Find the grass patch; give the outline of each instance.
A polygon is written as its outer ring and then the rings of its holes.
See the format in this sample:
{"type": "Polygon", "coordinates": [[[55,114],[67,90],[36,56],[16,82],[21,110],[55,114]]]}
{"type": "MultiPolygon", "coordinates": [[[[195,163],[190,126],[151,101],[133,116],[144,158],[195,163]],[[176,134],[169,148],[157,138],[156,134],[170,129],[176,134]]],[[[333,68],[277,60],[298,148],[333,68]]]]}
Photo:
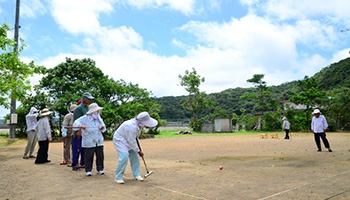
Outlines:
{"type": "Polygon", "coordinates": [[[3,147],[11,145],[22,144],[26,142],[26,140],[22,140],[17,138],[13,139],[9,139],[9,137],[8,136],[0,135],[0,147],[3,147]]]}
{"type": "MultiPolygon", "coordinates": [[[[203,136],[225,136],[244,135],[251,135],[253,134],[258,135],[264,132],[253,131],[255,132],[242,131],[238,131],[229,133],[206,133],[190,131],[193,134],[179,134],[181,130],[162,130],[161,129],[160,134],[155,135],[155,138],[167,138],[180,137],[184,137],[203,136]]],[[[265,131],[264,133],[266,133],[265,131]]]]}

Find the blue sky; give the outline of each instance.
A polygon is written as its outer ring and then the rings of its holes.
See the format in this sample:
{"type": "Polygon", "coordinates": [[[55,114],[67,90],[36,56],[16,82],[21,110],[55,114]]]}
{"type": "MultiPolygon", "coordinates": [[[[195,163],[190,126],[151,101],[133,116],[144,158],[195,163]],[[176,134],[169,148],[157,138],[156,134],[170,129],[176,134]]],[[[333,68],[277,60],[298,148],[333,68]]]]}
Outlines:
{"type": "MultiPolygon", "coordinates": [[[[34,60],[36,64],[52,68],[65,61],[65,57],[76,58],[92,58],[103,72],[116,80],[122,79],[135,84],[150,91],[157,97],[187,95],[186,90],[179,85],[178,75],[195,68],[199,75],[205,78],[205,82],[200,86],[200,90],[210,94],[230,88],[253,86],[245,80],[252,78],[254,74],[265,74],[264,80],[270,85],[278,85],[285,82],[303,79],[305,75],[312,76],[323,68],[350,56],[350,31],[340,32],[350,27],[350,1],[340,0],[263,0],[107,0],[21,0],[20,37],[24,39],[27,46],[21,55],[21,59],[28,62],[34,60]]],[[[15,0],[0,0],[0,21],[13,27],[15,22],[15,0]]],[[[31,78],[33,85],[37,83],[40,77],[31,78]]],[[[13,38],[13,31],[7,35],[13,38]]]]}

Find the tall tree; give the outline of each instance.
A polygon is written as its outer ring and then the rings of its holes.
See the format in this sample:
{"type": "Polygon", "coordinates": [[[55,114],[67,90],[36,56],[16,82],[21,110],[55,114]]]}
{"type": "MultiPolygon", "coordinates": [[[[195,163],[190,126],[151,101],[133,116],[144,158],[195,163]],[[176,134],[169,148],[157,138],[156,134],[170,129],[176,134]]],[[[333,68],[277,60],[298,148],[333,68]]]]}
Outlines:
{"type": "Polygon", "coordinates": [[[186,109],[191,111],[192,113],[190,124],[194,131],[200,131],[203,122],[206,118],[205,117],[201,117],[199,116],[199,112],[204,109],[213,106],[213,102],[207,98],[206,94],[205,93],[200,91],[199,88],[200,84],[205,81],[205,77],[201,78],[201,76],[197,74],[195,68],[192,68],[192,72],[191,72],[187,70],[185,71],[185,75],[178,75],[178,76],[180,80],[180,85],[184,87],[185,89],[189,94],[187,100],[182,103],[182,106],[186,109]]]}
{"type": "MultiPolygon", "coordinates": [[[[1,50],[0,59],[0,70],[1,74],[0,79],[0,105],[6,108],[10,108],[11,102],[10,104],[9,99],[16,99],[20,101],[24,100],[27,93],[32,89],[29,78],[36,74],[40,74],[45,73],[45,67],[35,65],[33,60],[28,64],[21,61],[18,56],[24,49],[25,45],[20,46],[18,51],[13,51],[15,45],[15,41],[11,39],[7,38],[7,33],[10,29],[9,25],[3,24],[0,28],[0,46],[1,50]]],[[[23,40],[20,41],[23,43],[23,40]]]]}
{"type": "Polygon", "coordinates": [[[271,95],[271,88],[268,87],[263,79],[265,75],[263,74],[255,74],[254,73],[253,78],[247,80],[247,82],[249,82],[253,84],[257,90],[257,92],[255,92],[247,93],[241,96],[242,99],[252,99],[256,100],[257,106],[257,111],[261,112],[263,116],[264,114],[268,108],[268,103],[270,99],[271,95]]]}
{"type": "MultiPolygon", "coordinates": [[[[256,101],[256,111],[261,113],[262,117],[268,108],[268,103],[271,102],[271,88],[267,86],[265,81],[263,81],[263,79],[265,75],[263,74],[255,74],[254,73],[253,78],[247,80],[247,82],[249,82],[253,84],[257,90],[257,92],[246,93],[239,98],[244,99],[252,99],[256,101]]],[[[263,127],[263,124],[261,119],[260,123],[260,127],[263,127]]]]}

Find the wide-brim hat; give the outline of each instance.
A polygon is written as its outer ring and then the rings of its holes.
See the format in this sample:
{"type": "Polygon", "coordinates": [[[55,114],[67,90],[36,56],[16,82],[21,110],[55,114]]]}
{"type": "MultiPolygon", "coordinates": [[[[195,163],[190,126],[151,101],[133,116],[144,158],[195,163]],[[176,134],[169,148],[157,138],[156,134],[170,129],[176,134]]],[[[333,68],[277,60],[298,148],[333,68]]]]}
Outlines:
{"type": "Polygon", "coordinates": [[[102,110],[103,108],[104,107],[100,107],[96,104],[98,103],[93,103],[89,105],[89,109],[87,113],[85,114],[90,114],[95,112],[98,111],[102,110]]]}
{"type": "Polygon", "coordinates": [[[143,125],[147,127],[155,127],[158,123],[158,121],[151,117],[150,116],[148,112],[142,112],[137,115],[136,120],[143,125]]]}
{"type": "Polygon", "coordinates": [[[70,107],[70,111],[72,112],[76,109],[77,105],[76,104],[72,104],[70,107]]]}
{"type": "Polygon", "coordinates": [[[287,119],[288,118],[284,117],[282,119],[283,121],[287,119]]]}
{"type": "Polygon", "coordinates": [[[48,110],[50,109],[45,108],[41,111],[41,112],[39,116],[40,117],[47,116],[51,114],[52,112],[48,110]]]}
{"type": "Polygon", "coordinates": [[[320,110],[318,109],[313,109],[315,110],[311,113],[314,114],[318,114],[316,113],[320,114],[320,110]]]}

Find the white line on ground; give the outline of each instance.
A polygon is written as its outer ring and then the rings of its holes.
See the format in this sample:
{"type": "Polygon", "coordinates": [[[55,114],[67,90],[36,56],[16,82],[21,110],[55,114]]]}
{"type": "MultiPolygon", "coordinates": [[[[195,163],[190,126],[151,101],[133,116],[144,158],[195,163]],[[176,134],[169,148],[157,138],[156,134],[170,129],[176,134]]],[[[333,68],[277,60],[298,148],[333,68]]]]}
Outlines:
{"type": "Polygon", "coordinates": [[[299,186],[286,190],[282,191],[266,197],[261,198],[258,200],[263,200],[271,198],[287,192],[303,187],[307,185],[321,181],[323,181],[337,176],[345,174],[350,172],[350,170],[348,171],[347,171],[340,173],[327,177],[323,178],[319,180],[303,184],[299,186]]]}
{"type": "MultiPolygon", "coordinates": [[[[180,194],[184,196],[195,198],[195,199],[206,200],[206,198],[200,197],[195,196],[190,194],[185,193],[173,190],[163,187],[152,184],[144,183],[146,184],[156,188],[158,188],[166,191],[175,193],[180,194]]],[[[52,153],[48,154],[51,156],[53,156],[58,158],[62,158],[62,155],[59,156],[59,155],[52,153]]],[[[105,170],[104,169],[105,173],[114,175],[116,173],[114,172],[109,171],[105,170]]],[[[130,177],[124,176],[123,177],[127,179],[131,179],[130,177]]]]}

